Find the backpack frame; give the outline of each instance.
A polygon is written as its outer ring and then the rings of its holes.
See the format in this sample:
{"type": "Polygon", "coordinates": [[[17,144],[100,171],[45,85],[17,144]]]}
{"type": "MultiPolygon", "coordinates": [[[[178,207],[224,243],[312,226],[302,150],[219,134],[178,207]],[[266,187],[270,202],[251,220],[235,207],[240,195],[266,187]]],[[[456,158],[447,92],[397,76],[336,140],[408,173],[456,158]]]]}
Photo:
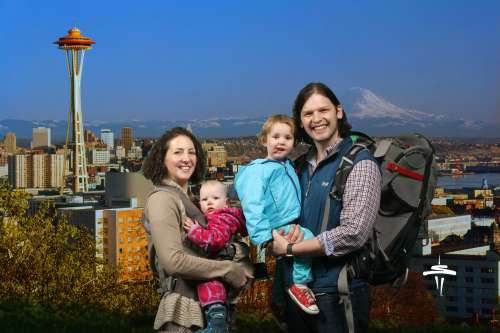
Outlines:
{"type": "Polygon", "coordinates": [[[399,287],[406,282],[412,252],[423,220],[431,211],[431,202],[437,181],[436,163],[434,159],[435,151],[430,141],[420,134],[403,135],[392,139],[384,139],[377,142],[365,134],[358,132],[352,132],[353,143],[348,152],[344,155],[336,173],[332,190],[326,199],[321,231],[326,231],[331,200],[342,200],[347,179],[354,166],[354,160],[358,152],[365,149],[370,151],[378,162],[382,175],[382,188],[381,203],[377,218],[368,240],[361,249],[349,255],[348,263],[343,267],[339,275],[337,286],[341,301],[344,305],[349,332],[354,332],[354,322],[349,287],[349,279],[362,279],[373,285],[392,283],[394,287],[399,287]]]}

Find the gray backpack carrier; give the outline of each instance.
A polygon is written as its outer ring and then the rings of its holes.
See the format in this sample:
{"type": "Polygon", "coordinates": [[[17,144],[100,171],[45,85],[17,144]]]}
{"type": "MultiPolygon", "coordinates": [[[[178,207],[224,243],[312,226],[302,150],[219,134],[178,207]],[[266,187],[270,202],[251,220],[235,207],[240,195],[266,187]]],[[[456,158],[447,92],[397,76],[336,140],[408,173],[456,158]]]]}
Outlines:
{"type": "MultiPolygon", "coordinates": [[[[160,265],[152,239],[151,232],[151,225],[145,214],[143,214],[142,220],[148,239],[148,252],[149,264],[153,274],[153,276],[158,282],[158,287],[157,292],[162,294],[168,291],[175,291],[187,296],[186,294],[187,290],[182,285],[177,283],[178,279],[172,276],[169,276],[164,269],[160,265]]],[[[171,186],[158,186],[148,193],[147,198],[158,191],[162,191],[175,194],[181,201],[185,208],[187,216],[198,221],[199,225],[206,226],[206,220],[201,212],[192,202],[185,193],[181,192],[178,188],[171,186]]]]}
{"type": "MultiPolygon", "coordinates": [[[[379,163],[382,175],[381,200],[379,212],[371,234],[368,241],[362,249],[352,254],[348,264],[343,267],[338,280],[338,290],[341,300],[344,305],[349,332],[354,332],[354,324],[348,284],[348,279],[362,279],[368,281],[371,285],[390,284],[400,286],[406,282],[411,257],[422,221],[432,212],[431,203],[437,180],[437,172],[435,160],[435,151],[430,141],[420,134],[410,134],[388,139],[384,139],[376,141],[359,132],[352,132],[353,145],[343,159],[337,171],[332,191],[324,206],[329,208],[330,200],[341,200],[348,175],[352,169],[355,156],[361,150],[368,149],[379,163]]],[[[326,227],[328,223],[328,217],[326,213],[322,225],[326,227]]]]}
{"type": "MultiPolygon", "coordinates": [[[[167,274],[165,270],[160,265],[152,239],[151,234],[151,225],[144,213],[142,219],[148,240],[148,255],[150,267],[153,273],[154,278],[158,281],[159,288],[157,290],[158,293],[162,294],[168,291],[174,291],[188,297],[192,296],[192,288],[185,288],[186,281],[167,274]]],[[[147,195],[147,198],[158,191],[162,191],[175,194],[181,201],[185,208],[187,217],[197,221],[201,226],[206,227],[206,221],[203,214],[193,202],[189,199],[187,195],[175,187],[169,185],[156,187],[147,195]]],[[[249,251],[248,247],[245,243],[233,241],[227,244],[225,248],[219,251],[216,256],[217,259],[226,260],[234,260],[242,262],[249,262],[249,251]]]]}

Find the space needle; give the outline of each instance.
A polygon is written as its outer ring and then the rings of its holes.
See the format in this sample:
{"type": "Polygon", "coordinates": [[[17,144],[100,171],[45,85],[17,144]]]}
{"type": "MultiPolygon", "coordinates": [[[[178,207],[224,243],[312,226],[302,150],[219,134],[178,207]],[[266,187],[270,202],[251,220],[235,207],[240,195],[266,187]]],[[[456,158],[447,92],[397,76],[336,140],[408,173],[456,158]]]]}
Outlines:
{"type": "MultiPolygon", "coordinates": [[[[73,175],[72,188],[73,192],[86,192],[88,189],[88,178],[87,173],[83,129],[83,122],[81,106],[81,83],[82,73],[85,51],[90,49],[95,42],[91,38],[83,36],[78,28],[71,28],[67,35],[58,39],[54,44],[58,44],[60,49],[66,51],[67,68],[70,80],[70,105],[68,117],[68,128],[70,123],[72,128],[73,175]]],[[[68,132],[66,141],[68,141],[68,132]]]]}

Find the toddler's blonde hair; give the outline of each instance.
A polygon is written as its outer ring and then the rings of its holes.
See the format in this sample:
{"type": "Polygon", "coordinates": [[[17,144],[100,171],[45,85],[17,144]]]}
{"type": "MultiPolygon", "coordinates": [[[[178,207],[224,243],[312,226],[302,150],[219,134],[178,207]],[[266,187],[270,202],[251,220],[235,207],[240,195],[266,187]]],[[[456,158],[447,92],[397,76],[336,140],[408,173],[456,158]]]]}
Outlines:
{"type": "Polygon", "coordinates": [[[276,115],[273,115],[267,118],[267,119],[262,126],[261,131],[258,135],[258,139],[262,144],[266,144],[266,138],[269,133],[271,130],[272,126],[276,124],[277,123],[283,123],[289,125],[291,129],[292,134],[295,139],[295,126],[294,122],[292,118],[286,115],[280,114],[276,115]]]}

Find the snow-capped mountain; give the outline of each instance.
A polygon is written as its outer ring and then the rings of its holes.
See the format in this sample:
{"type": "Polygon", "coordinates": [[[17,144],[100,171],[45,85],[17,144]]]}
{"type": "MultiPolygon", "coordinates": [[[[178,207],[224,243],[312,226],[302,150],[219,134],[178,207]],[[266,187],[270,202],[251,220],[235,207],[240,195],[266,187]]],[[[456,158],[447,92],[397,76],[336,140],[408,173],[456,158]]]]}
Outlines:
{"type": "MultiPolygon", "coordinates": [[[[483,122],[466,119],[456,119],[440,114],[434,114],[398,106],[369,90],[364,88],[353,88],[345,93],[337,95],[343,104],[349,121],[355,130],[361,131],[373,136],[390,136],[410,132],[417,132],[432,137],[500,137],[500,124],[496,123],[487,124],[483,122]]],[[[104,121],[85,121],[84,127],[91,130],[99,136],[100,130],[104,128],[111,129],[115,134],[115,138],[119,138],[122,127],[126,126],[133,127],[135,137],[157,137],[170,128],[177,126],[187,127],[189,125],[195,134],[203,138],[218,137],[231,137],[256,135],[266,117],[233,117],[186,120],[182,121],[166,120],[143,121],[136,119],[125,121],[108,122],[104,121]]],[[[66,121],[60,120],[27,121],[22,120],[5,119],[0,121],[0,136],[3,137],[8,132],[14,132],[18,138],[32,138],[32,128],[42,126],[51,128],[52,140],[56,142],[64,139],[66,134],[66,121]]]]}
{"type": "Polygon", "coordinates": [[[396,105],[365,88],[352,88],[339,98],[344,105],[348,118],[354,129],[359,129],[374,136],[395,135],[405,132],[418,132],[433,137],[500,137],[500,124],[488,123],[468,119],[454,118],[441,114],[435,114],[413,109],[404,108],[396,105]]]}
{"type": "Polygon", "coordinates": [[[363,88],[351,88],[349,96],[354,101],[350,100],[352,109],[354,112],[349,114],[353,118],[363,119],[384,118],[389,118],[400,121],[404,123],[414,122],[437,121],[444,119],[444,115],[436,115],[411,109],[405,109],[395,105],[386,100],[367,89],[363,88]]]}

